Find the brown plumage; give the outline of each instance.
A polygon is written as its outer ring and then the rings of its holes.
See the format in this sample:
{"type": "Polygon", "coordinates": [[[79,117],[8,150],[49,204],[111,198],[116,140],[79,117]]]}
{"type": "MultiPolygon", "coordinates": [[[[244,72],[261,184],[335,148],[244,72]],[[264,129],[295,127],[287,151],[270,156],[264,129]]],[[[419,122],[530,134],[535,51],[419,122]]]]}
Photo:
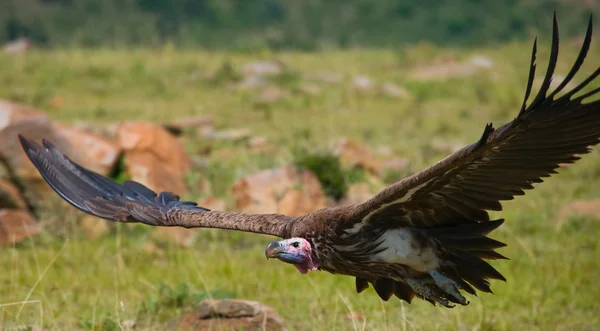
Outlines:
{"type": "Polygon", "coordinates": [[[479,140],[426,169],[388,187],[363,204],[323,209],[301,217],[290,217],[282,215],[251,215],[206,210],[192,202],[179,201],[178,195],[166,192],[157,194],[139,183],[129,181],[119,185],[72,162],[47,141],[41,146],[22,137],[21,142],[27,154],[44,178],[61,197],[82,211],[108,220],[122,222],[139,222],[154,226],[172,226],[217,228],[267,234],[287,239],[269,244],[266,255],[295,265],[302,273],[317,269],[356,277],[356,290],[361,293],[371,285],[384,301],[394,295],[410,303],[414,296],[450,307],[450,302],[468,304],[459,290],[475,295],[476,291],[491,292],[489,279],[505,280],[503,276],[484,260],[505,259],[496,249],[505,245],[486,236],[504,222],[490,219],[487,210],[502,210],[501,201],[510,200],[554,173],[560,164],[573,163],[600,141],[600,101],[583,101],[599,94],[600,87],[575,97],[600,74],[599,68],[577,86],[558,97],[580,68],[591,44],[592,25],[590,21],[581,51],[571,70],[557,88],[549,91],[558,56],[558,28],[554,17],[551,57],[543,83],[533,100],[528,104],[535,73],[535,43],[522,107],[514,120],[496,129],[488,123],[479,140]]]}

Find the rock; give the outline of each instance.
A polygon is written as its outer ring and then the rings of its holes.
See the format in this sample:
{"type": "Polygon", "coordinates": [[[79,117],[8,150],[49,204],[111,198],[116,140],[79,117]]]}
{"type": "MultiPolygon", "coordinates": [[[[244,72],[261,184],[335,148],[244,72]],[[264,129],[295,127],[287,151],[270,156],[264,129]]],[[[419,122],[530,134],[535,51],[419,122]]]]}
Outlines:
{"type": "Polygon", "coordinates": [[[32,44],[30,40],[25,38],[20,38],[6,43],[3,47],[3,52],[6,54],[21,54],[27,52],[32,46],[32,44]]]}
{"type": "Polygon", "coordinates": [[[210,197],[205,197],[198,201],[198,205],[205,208],[216,211],[225,211],[226,209],[226,205],[225,201],[215,197],[209,196],[210,197]]]}
{"type": "Polygon", "coordinates": [[[272,76],[281,74],[285,69],[283,63],[276,61],[254,61],[256,62],[249,63],[244,66],[242,70],[244,76],[272,76]]]}
{"type": "Polygon", "coordinates": [[[254,90],[266,86],[267,84],[266,80],[262,77],[258,76],[247,76],[239,83],[238,83],[236,88],[239,90],[254,90]]]}
{"type": "Polygon", "coordinates": [[[175,135],[179,135],[185,130],[191,128],[205,128],[207,127],[212,128],[214,124],[213,118],[209,116],[193,116],[191,117],[182,118],[165,125],[164,126],[169,132],[175,135]]]}
{"type": "Polygon", "coordinates": [[[431,141],[430,146],[437,152],[446,154],[447,153],[453,153],[457,151],[466,146],[465,144],[458,141],[450,140],[438,137],[434,137],[431,141]]]}
{"type": "Polygon", "coordinates": [[[180,171],[169,165],[167,161],[161,159],[150,151],[132,151],[125,154],[125,170],[130,179],[141,183],[158,192],[163,191],[172,192],[182,196],[186,191],[185,172],[180,171]]]}
{"type": "Polygon", "coordinates": [[[109,222],[94,216],[88,215],[84,215],[80,222],[80,226],[83,231],[88,239],[98,239],[107,235],[110,231],[110,227],[109,222]]]}
{"type": "Polygon", "coordinates": [[[466,61],[460,62],[454,60],[443,63],[435,64],[429,64],[415,69],[408,73],[408,75],[411,79],[419,81],[442,81],[454,78],[459,78],[471,76],[483,70],[487,70],[493,67],[493,61],[487,57],[481,56],[474,56],[466,61]]]}
{"type": "Polygon", "coordinates": [[[185,177],[191,166],[192,160],[187,154],[184,147],[177,139],[161,126],[156,124],[140,122],[125,122],[120,125],[116,133],[118,143],[125,151],[125,169],[131,179],[139,182],[157,191],[169,191],[181,195],[186,192],[185,177]]]}
{"type": "Polygon", "coordinates": [[[36,222],[33,217],[26,211],[7,209],[0,209],[0,244],[4,245],[8,245],[19,242],[29,237],[37,234],[41,231],[41,227],[36,222]]]}
{"type": "Polygon", "coordinates": [[[380,167],[380,161],[375,158],[373,154],[368,148],[349,138],[344,137],[333,143],[332,148],[332,152],[339,157],[343,164],[353,167],[358,166],[375,173],[380,167]]]}
{"type": "Polygon", "coordinates": [[[372,80],[368,77],[364,76],[358,76],[354,77],[353,82],[354,87],[358,90],[365,91],[371,90],[373,88],[373,84],[372,80]]]}
{"type": "Polygon", "coordinates": [[[306,170],[290,166],[260,171],[252,175],[239,179],[231,188],[235,202],[236,210],[248,213],[281,213],[292,216],[297,216],[306,214],[327,206],[327,200],[320,183],[314,174],[306,170]]]}
{"type": "Polygon", "coordinates": [[[316,96],[321,94],[322,90],[320,86],[313,84],[301,84],[297,89],[297,91],[305,95],[310,96],[316,96]]]}
{"type": "Polygon", "coordinates": [[[0,101],[0,158],[7,166],[10,175],[24,190],[25,201],[29,201],[36,208],[44,208],[49,203],[47,197],[52,194],[50,188],[30,161],[23,150],[17,137],[18,134],[22,134],[28,138],[40,143],[43,138],[51,142],[65,154],[78,163],[82,163],[78,153],[74,153],[72,147],[64,136],[60,134],[46,115],[32,108],[19,104],[4,101],[0,101]]]}
{"type": "Polygon", "coordinates": [[[0,178],[0,209],[27,209],[27,204],[18,188],[13,184],[7,180],[0,178]]]}
{"type": "Polygon", "coordinates": [[[394,157],[386,160],[381,161],[378,166],[376,170],[378,175],[381,175],[388,171],[400,172],[404,172],[408,167],[410,163],[409,159],[401,157],[394,157]]]}
{"type": "Polygon", "coordinates": [[[276,86],[266,86],[261,92],[258,98],[257,103],[262,104],[271,104],[279,102],[279,101],[285,97],[287,93],[286,93],[280,88],[276,86]]]}
{"type": "Polygon", "coordinates": [[[380,90],[381,94],[382,94],[389,97],[396,98],[408,98],[410,95],[407,90],[395,84],[390,82],[385,82],[387,83],[384,83],[380,90]]]}
{"type": "Polygon", "coordinates": [[[285,330],[283,319],[276,313],[274,309],[258,302],[252,301],[232,299],[220,300],[208,299],[201,302],[197,308],[192,312],[185,314],[179,319],[172,323],[172,330],[278,330],[285,330]]]}
{"type": "Polygon", "coordinates": [[[558,227],[562,227],[568,220],[571,215],[575,215],[600,220],[600,199],[595,199],[593,200],[582,200],[574,201],[565,206],[558,212],[557,216],[553,219],[553,223],[558,227]]]}
{"type": "Polygon", "coordinates": [[[139,152],[143,151],[151,153],[162,161],[168,163],[169,167],[177,171],[186,172],[190,169],[191,161],[185,150],[184,146],[172,135],[165,129],[159,125],[151,123],[139,122],[125,122],[120,125],[117,131],[117,139],[120,146],[127,152],[134,151],[139,152]]]}
{"type": "Polygon", "coordinates": [[[330,73],[325,72],[321,73],[318,73],[305,75],[305,79],[321,82],[332,84],[338,83],[342,82],[343,78],[344,77],[340,74],[336,73],[330,73]]]}
{"type": "Polygon", "coordinates": [[[251,152],[259,152],[263,153],[271,151],[273,147],[269,142],[267,138],[263,136],[256,136],[258,137],[253,137],[248,140],[247,145],[247,146],[251,152]]]}
{"type": "Polygon", "coordinates": [[[67,126],[63,124],[55,124],[61,134],[66,138],[80,158],[83,166],[104,175],[108,175],[113,169],[122,151],[119,146],[105,138],[86,130],[67,126]]]}
{"type": "Polygon", "coordinates": [[[151,237],[156,241],[164,244],[168,243],[172,243],[177,245],[181,247],[191,247],[194,243],[197,237],[198,232],[192,229],[185,228],[181,227],[159,227],[152,231],[151,237]]]}
{"type": "Polygon", "coordinates": [[[205,133],[204,137],[216,140],[229,141],[236,141],[245,140],[249,138],[251,134],[250,129],[240,128],[238,129],[230,129],[205,133]]]}
{"type": "Polygon", "coordinates": [[[340,202],[339,205],[359,204],[364,202],[371,198],[374,194],[372,191],[371,186],[365,182],[361,182],[350,185],[344,197],[340,202]]]}

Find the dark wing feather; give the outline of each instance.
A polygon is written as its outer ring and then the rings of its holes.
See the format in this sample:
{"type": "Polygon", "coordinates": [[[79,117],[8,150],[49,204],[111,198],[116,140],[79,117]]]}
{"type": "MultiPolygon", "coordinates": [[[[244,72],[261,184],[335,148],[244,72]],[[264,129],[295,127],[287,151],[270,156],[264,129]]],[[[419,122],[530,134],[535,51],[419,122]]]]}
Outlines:
{"type": "Polygon", "coordinates": [[[101,175],[87,169],[70,160],[48,141],[44,141],[42,146],[19,135],[23,148],[46,182],[65,200],[83,212],[112,221],[123,222],[139,222],[154,226],[180,226],[190,228],[198,227],[227,229],[266,234],[282,237],[289,237],[292,223],[295,218],[277,214],[246,214],[212,211],[189,201],[180,201],[179,196],[169,192],[162,192],[158,194],[141,184],[133,181],[127,181],[120,185],[101,175]]]}
{"type": "Polygon", "coordinates": [[[357,206],[352,222],[391,223],[406,226],[428,227],[487,221],[489,217],[487,210],[501,210],[500,201],[510,200],[517,195],[523,195],[525,190],[533,188],[533,184],[542,182],[543,178],[555,173],[560,164],[573,163],[600,141],[600,100],[586,100],[599,94],[599,87],[575,98],[575,94],[585,88],[600,75],[600,68],[595,71],[578,86],[558,97],[558,92],[563,90],[579,70],[590,47],[592,31],[591,18],[582,48],[571,70],[554,91],[549,92],[558,56],[559,43],[557,22],[554,18],[552,50],[547,71],[539,91],[531,104],[527,105],[534,79],[536,43],[534,45],[528,80],[522,109],[514,120],[495,130],[490,123],[486,126],[479,141],[458,151],[432,166],[390,186],[365,203],[357,206]],[[396,217],[389,217],[393,213],[396,217]]]}

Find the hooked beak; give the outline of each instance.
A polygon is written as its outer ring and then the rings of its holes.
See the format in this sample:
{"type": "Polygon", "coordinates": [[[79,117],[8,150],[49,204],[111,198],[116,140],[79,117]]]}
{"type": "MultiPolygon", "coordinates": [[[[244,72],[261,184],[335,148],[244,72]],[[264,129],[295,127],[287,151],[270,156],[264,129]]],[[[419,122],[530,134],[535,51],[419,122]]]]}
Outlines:
{"type": "Polygon", "coordinates": [[[266,248],[265,254],[267,259],[272,258],[277,258],[282,254],[283,250],[283,249],[282,245],[278,242],[270,242],[266,248]]]}
{"type": "Polygon", "coordinates": [[[294,264],[304,263],[304,258],[301,254],[295,253],[291,253],[286,251],[285,244],[278,242],[271,242],[267,247],[265,253],[267,259],[272,258],[276,258],[283,262],[294,264]]]}

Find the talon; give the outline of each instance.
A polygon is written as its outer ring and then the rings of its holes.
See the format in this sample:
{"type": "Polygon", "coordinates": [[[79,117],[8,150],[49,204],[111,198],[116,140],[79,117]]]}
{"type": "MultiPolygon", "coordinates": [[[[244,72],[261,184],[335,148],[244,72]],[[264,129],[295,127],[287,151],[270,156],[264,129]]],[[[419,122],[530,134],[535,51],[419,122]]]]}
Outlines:
{"type": "Polygon", "coordinates": [[[442,291],[456,299],[461,305],[467,305],[470,303],[466,299],[460,292],[461,286],[453,280],[444,276],[438,271],[433,269],[428,271],[429,274],[433,279],[435,283],[442,291]]]}

